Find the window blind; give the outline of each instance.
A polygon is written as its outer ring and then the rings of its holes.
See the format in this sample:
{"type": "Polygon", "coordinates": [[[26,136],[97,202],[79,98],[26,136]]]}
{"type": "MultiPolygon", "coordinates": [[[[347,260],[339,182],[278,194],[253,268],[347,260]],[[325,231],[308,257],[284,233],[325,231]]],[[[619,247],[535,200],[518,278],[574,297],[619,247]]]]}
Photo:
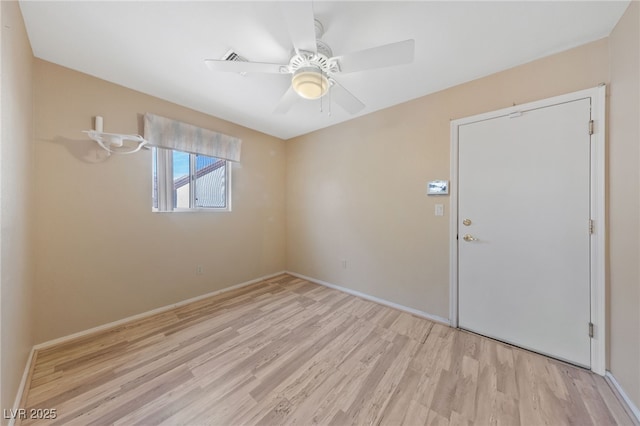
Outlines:
{"type": "Polygon", "coordinates": [[[150,145],[161,148],[177,150],[236,162],[240,162],[241,141],[240,139],[217,132],[153,114],[147,112],[144,117],[144,137],[150,145]]]}

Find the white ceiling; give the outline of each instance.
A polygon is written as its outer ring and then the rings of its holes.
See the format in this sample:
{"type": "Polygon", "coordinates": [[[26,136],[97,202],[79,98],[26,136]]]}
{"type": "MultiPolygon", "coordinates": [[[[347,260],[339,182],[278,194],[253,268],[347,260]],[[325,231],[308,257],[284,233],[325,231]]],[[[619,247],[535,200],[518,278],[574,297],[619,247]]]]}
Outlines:
{"type": "MultiPolygon", "coordinates": [[[[286,2],[163,1],[159,2],[31,1],[20,2],[34,56],[284,139],[287,139],[354,118],[325,97],[320,101],[299,100],[287,114],[278,114],[273,111],[290,82],[288,75],[211,72],[204,64],[203,59],[220,59],[230,48],[251,61],[288,63],[292,48],[281,7],[288,7],[286,2]]],[[[363,1],[313,1],[314,14],[325,26],[323,39],[338,55],[407,39],[415,39],[415,60],[412,64],[337,76],[339,82],[367,105],[358,115],[366,114],[589,42],[608,36],[628,5],[627,1],[521,1],[501,2],[363,1]]]]}

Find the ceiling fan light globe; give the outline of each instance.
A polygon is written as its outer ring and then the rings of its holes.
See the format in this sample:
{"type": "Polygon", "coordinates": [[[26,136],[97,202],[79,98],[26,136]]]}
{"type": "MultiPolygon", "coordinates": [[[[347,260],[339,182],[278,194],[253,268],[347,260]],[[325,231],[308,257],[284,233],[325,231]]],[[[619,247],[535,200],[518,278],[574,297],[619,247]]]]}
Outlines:
{"type": "Polygon", "coordinates": [[[317,99],[326,94],[329,88],[329,79],[318,68],[303,68],[296,71],[292,79],[292,87],[297,94],[303,98],[312,100],[317,99]]]}

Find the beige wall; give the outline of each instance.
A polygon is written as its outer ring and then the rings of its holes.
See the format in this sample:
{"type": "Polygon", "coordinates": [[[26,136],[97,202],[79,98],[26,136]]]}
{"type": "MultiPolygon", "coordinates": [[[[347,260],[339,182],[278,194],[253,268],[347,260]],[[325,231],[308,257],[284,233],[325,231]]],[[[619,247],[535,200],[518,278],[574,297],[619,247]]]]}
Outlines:
{"type": "Polygon", "coordinates": [[[332,127],[290,140],[287,144],[287,265],[289,270],[381,298],[437,316],[448,318],[449,302],[449,197],[426,197],[427,181],[438,179],[449,179],[450,120],[592,87],[608,80],[608,47],[605,39],[433,94],[332,127]],[[435,203],[445,203],[445,217],[434,217],[435,203]],[[343,259],[347,261],[346,270],[341,263],[343,259]]]}
{"type": "Polygon", "coordinates": [[[609,123],[609,258],[609,326],[610,370],[635,404],[640,408],[640,262],[640,157],[640,3],[633,1],[609,38],[611,75],[609,123]]]}
{"type": "Polygon", "coordinates": [[[35,341],[42,342],[283,270],[285,266],[284,180],[285,176],[284,141],[41,60],[35,60],[34,74],[36,169],[36,284],[34,301],[36,313],[35,341]],[[92,128],[92,116],[103,115],[105,132],[142,133],[138,118],[147,111],[242,138],[242,162],[232,169],[232,213],[151,213],[151,154],[146,150],[134,155],[105,158],[95,143],[89,141],[80,131],[92,128]],[[203,275],[196,275],[196,265],[203,265],[203,275]]]}
{"type": "Polygon", "coordinates": [[[32,210],[31,195],[33,170],[32,115],[32,89],[31,85],[33,57],[24,26],[20,10],[16,2],[2,1],[0,5],[1,23],[1,79],[0,120],[1,126],[0,161],[1,202],[0,213],[1,234],[0,247],[0,279],[1,365],[0,369],[1,383],[0,409],[12,408],[20,380],[33,342],[31,298],[33,279],[32,247],[31,242],[32,223],[30,219],[32,210]]]}

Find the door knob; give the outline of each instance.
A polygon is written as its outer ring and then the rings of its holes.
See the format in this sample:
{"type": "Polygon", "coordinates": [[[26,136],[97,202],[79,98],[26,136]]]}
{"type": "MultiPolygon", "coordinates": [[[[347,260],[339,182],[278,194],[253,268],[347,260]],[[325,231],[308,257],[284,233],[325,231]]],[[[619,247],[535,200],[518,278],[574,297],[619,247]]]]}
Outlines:
{"type": "Polygon", "coordinates": [[[473,236],[469,234],[465,234],[463,237],[464,240],[469,242],[474,241],[478,240],[477,239],[473,237],[473,236]]]}

